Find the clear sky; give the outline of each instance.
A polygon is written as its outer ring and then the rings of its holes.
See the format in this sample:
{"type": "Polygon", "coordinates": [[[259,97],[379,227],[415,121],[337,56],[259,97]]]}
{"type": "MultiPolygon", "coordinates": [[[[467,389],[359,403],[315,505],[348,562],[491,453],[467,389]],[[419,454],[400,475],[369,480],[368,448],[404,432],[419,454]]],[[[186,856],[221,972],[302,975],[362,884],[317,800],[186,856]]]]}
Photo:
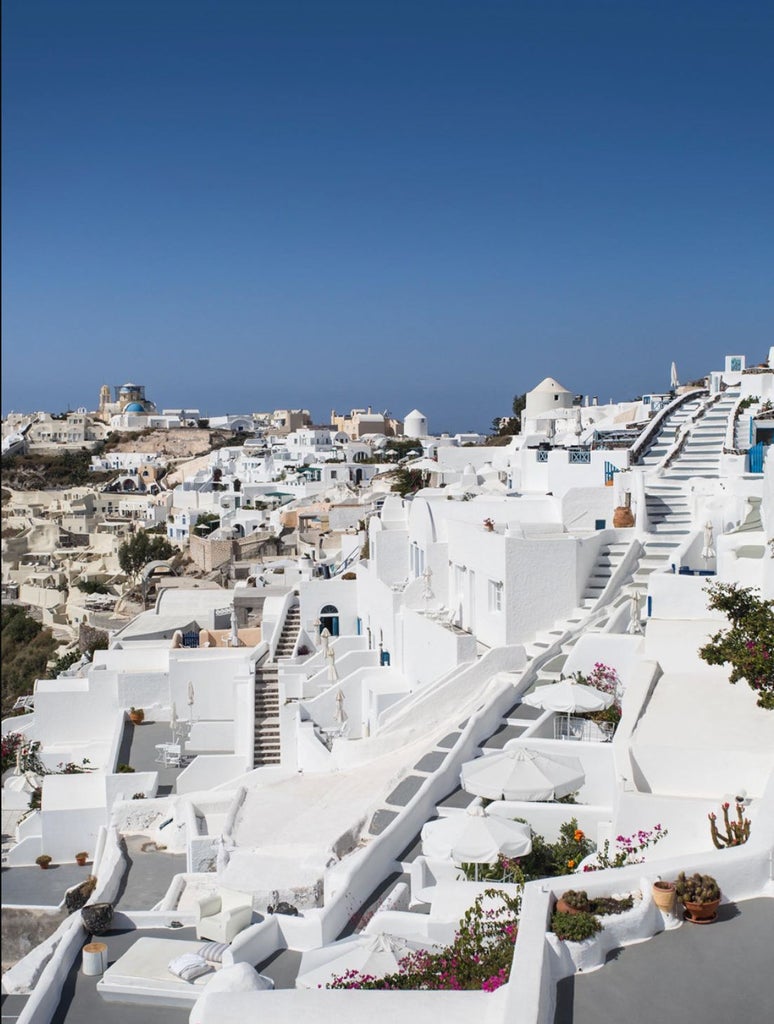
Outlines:
{"type": "Polygon", "coordinates": [[[574,392],[620,399],[668,387],[672,359],[682,381],[705,373],[733,351],[763,361],[774,338],[774,11],[772,2],[638,0],[10,0],[3,4],[3,411],[96,406],[99,384],[138,380],[160,407],[199,406],[205,414],[304,406],[323,422],[331,410],[371,404],[400,416],[419,406],[435,429],[482,429],[510,408],[512,397],[551,374],[574,392]]]}

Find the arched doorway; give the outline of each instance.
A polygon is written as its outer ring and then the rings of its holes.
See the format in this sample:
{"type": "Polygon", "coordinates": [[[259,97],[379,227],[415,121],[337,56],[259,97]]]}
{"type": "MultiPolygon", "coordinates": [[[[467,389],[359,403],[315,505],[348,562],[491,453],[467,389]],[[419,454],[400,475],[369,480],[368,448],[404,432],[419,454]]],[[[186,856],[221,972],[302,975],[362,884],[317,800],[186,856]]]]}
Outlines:
{"type": "Polygon", "coordinates": [[[335,606],[327,605],[320,610],[320,631],[327,628],[331,636],[339,636],[339,617],[338,610],[335,606]]]}

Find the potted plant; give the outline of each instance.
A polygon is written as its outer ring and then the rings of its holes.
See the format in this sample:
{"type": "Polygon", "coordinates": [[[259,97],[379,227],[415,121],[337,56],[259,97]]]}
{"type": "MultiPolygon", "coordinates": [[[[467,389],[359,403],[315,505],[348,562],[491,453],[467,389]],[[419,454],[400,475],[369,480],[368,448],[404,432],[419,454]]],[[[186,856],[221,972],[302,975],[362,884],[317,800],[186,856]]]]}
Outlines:
{"type": "Polygon", "coordinates": [[[686,920],[696,923],[709,923],[715,920],[720,901],[721,891],[716,881],[712,876],[695,873],[688,877],[681,871],[675,883],[677,898],[682,902],[685,909],[686,920]]]}
{"type": "Polygon", "coordinates": [[[133,705],[130,709],[129,714],[130,721],[134,724],[137,725],[141,724],[144,720],[144,710],[136,708],[133,705]]]}
{"type": "Polygon", "coordinates": [[[75,858],[76,862],[79,866],[85,866],[88,858],[88,852],[82,851],[75,854],[75,858]]]}
{"type": "Polygon", "coordinates": [[[652,893],[654,902],[657,908],[663,912],[670,914],[673,913],[676,895],[675,884],[669,881],[662,880],[658,880],[652,884],[652,893]]]}
{"type": "Polygon", "coordinates": [[[567,914],[577,914],[583,912],[590,912],[590,905],[587,893],[583,891],[567,890],[562,896],[557,899],[557,904],[556,909],[558,913],[567,914]]]}
{"type": "Polygon", "coordinates": [[[483,523],[485,530],[489,532],[493,532],[495,527],[494,521],[488,517],[484,519],[483,523]]]}
{"type": "Polygon", "coordinates": [[[46,854],[40,854],[36,859],[35,863],[42,869],[48,869],[49,865],[52,861],[52,857],[46,854]]]}

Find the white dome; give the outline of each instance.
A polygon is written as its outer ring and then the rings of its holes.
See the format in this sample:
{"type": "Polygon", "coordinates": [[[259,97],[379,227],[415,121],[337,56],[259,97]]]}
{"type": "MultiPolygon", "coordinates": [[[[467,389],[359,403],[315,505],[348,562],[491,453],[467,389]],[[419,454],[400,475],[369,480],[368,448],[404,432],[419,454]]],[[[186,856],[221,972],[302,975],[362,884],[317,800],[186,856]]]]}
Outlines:
{"type": "Polygon", "coordinates": [[[530,394],[550,392],[554,393],[558,392],[563,393],[570,393],[567,389],[553,378],[547,377],[530,392],[530,394]]]}

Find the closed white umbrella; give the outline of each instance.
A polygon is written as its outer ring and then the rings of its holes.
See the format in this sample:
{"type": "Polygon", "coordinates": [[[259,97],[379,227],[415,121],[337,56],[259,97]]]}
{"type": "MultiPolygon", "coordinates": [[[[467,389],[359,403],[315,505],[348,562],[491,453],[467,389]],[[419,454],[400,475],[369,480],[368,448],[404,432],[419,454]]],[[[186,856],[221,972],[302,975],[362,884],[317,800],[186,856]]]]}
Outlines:
{"type": "Polygon", "coordinates": [[[482,756],[461,766],[461,784],[464,791],[493,800],[548,800],[555,799],[576,791],[585,782],[585,775],[580,761],[576,758],[554,757],[521,746],[494,754],[482,756]]]}
{"type": "Polygon", "coordinates": [[[325,626],[322,630],[320,634],[321,644],[323,655],[327,657],[329,647],[329,643],[331,635],[329,630],[325,626]]]}
{"type": "Polygon", "coordinates": [[[642,628],[640,610],[640,603],[639,596],[636,591],[632,591],[630,595],[630,618],[627,630],[629,634],[639,635],[643,632],[642,628]]]}
{"type": "Polygon", "coordinates": [[[676,363],[673,361],[671,365],[670,376],[670,386],[671,390],[675,390],[679,386],[679,382],[677,372],[676,363]]]}
{"type": "Polygon", "coordinates": [[[173,701],[171,705],[170,716],[170,728],[172,733],[173,741],[178,728],[178,720],[175,702],[173,701]]]}
{"type": "Polygon", "coordinates": [[[328,661],[327,677],[330,682],[338,681],[339,678],[335,663],[335,652],[333,647],[328,647],[326,653],[326,657],[328,661]]]}
{"type": "Polygon", "coordinates": [[[355,935],[323,947],[303,952],[295,987],[303,989],[314,989],[324,987],[332,981],[334,976],[340,976],[351,970],[377,977],[397,972],[401,958],[417,947],[404,941],[382,933],[374,935],[364,933],[355,935]]]}
{"type": "Polygon", "coordinates": [[[195,693],[193,684],[190,680],[188,683],[188,700],[187,700],[189,708],[189,720],[193,723],[193,708],[195,701],[195,693]]]}
{"type": "Polygon", "coordinates": [[[530,825],[490,815],[481,807],[474,806],[461,813],[426,823],[421,832],[423,854],[430,859],[452,859],[457,863],[494,864],[501,854],[508,857],[518,857],[528,854],[532,849],[530,825]]]}
{"type": "Polygon", "coordinates": [[[708,561],[716,555],[714,545],[714,532],[712,522],[708,521],[704,527],[704,543],[702,553],[702,558],[708,561]]]}
{"type": "Polygon", "coordinates": [[[344,695],[341,689],[338,689],[336,696],[336,704],[335,719],[337,724],[341,729],[346,724],[348,717],[344,709],[344,695]]]}

